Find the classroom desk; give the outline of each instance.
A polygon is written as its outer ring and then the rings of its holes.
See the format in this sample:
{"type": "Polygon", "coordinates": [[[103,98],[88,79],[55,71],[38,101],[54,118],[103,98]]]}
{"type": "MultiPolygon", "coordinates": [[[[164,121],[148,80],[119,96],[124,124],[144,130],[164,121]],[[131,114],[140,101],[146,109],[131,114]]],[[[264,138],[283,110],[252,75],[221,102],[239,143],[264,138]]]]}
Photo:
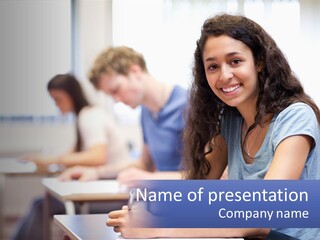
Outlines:
{"type": "Polygon", "coordinates": [[[5,187],[6,175],[14,176],[15,175],[43,175],[47,176],[55,173],[49,171],[39,170],[36,165],[32,162],[23,162],[19,160],[15,157],[0,157],[0,239],[3,239],[4,233],[3,231],[4,227],[4,191],[5,187]]]}
{"type": "Polygon", "coordinates": [[[129,194],[126,188],[121,187],[116,180],[101,180],[84,182],[76,181],[70,181],[64,182],[60,181],[56,178],[43,178],[42,183],[45,187],[46,191],[45,195],[44,212],[45,216],[44,233],[47,238],[45,239],[50,239],[50,232],[49,199],[49,195],[53,196],[59,200],[64,204],[67,215],[75,215],[75,203],[83,203],[103,201],[127,201],[129,194]]]}
{"type": "Polygon", "coordinates": [[[118,238],[118,234],[113,231],[113,228],[106,226],[106,222],[108,218],[108,214],[83,214],[81,215],[54,215],[54,223],[59,226],[68,237],[73,240],[75,239],[80,240],[80,239],[87,240],[114,240],[118,238]]]}
{"type": "Polygon", "coordinates": [[[66,181],[64,182],[60,181],[56,178],[44,178],[41,183],[45,186],[46,192],[50,194],[58,199],[64,203],[67,214],[71,215],[75,214],[75,203],[78,202],[103,201],[120,201],[127,200],[129,195],[127,189],[120,186],[116,180],[101,180],[84,182],[78,181],[66,181]]]}
{"type": "MultiPolygon", "coordinates": [[[[54,222],[67,234],[70,239],[75,240],[109,240],[124,239],[112,230],[114,229],[106,226],[106,222],[108,218],[108,214],[89,214],[87,215],[54,215],[54,222]]],[[[223,240],[223,238],[205,238],[207,240],[223,240]]],[[[204,240],[204,238],[186,238],[189,240],[204,240]]],[[[159,238],[157,240],[165,239],[176,240],[180,240],[184,238],[175,239],[171,238],[159,238]]],[[[228,238],[228,240],[240,240],[244,238],[228,238]]]]}

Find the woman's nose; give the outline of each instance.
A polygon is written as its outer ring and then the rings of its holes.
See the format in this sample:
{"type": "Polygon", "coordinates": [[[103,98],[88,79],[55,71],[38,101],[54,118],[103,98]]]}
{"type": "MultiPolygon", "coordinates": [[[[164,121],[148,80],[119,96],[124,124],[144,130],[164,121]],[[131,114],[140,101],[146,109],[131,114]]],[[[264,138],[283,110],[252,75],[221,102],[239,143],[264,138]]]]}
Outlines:
{"type": "Polygon", "coordinates": [[[218,80],[222,81],[226,81],[230,80],[233,76],[233,70],[230,66],[226,65],[222,65],[221,68],[220,75],[220,79],[218,80]]]}

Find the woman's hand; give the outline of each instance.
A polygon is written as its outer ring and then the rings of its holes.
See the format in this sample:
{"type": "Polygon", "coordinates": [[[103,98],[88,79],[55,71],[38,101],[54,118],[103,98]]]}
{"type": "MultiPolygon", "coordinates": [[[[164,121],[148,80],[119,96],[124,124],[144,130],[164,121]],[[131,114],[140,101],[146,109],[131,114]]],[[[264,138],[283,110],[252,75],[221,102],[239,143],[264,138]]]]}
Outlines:
{"type": "Polygon", "coordinates": [[[57,157],[46,156],[39,154],[28,154],[19,157],[19,160],[29,162],[33,162],[40,168],[45,168],[52,164],[58,163],[57,162],[57,157]]]}
{"type": "Polygon", "coordinates": [[[59,177],[58,176],[59,180],[64,181],[76,180],[83,181],[91,181],[99,179],[99,175],[97,169],[94,167],[77,166],[66,169],[59,177]]]}
{"type": "Polygon", "coordinates": [[[122,210],[113,211],[109,213],[109,218],[106,223],[106,226],[113,227],[114,231],[121,234],[125,238],[153,238],[157,237],[157,229],[153,228],[145,228],[154,220],[154,216],[145,210],[143,206],[136,204],[129,211],[127,206],[123,206],[122,210]]]}

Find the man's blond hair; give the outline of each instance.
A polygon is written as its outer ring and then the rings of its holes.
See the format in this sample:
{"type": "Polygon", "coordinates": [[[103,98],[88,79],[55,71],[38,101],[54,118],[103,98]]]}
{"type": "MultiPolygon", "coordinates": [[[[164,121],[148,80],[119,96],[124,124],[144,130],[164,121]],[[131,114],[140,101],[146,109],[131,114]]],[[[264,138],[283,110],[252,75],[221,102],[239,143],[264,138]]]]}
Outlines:
{"type": "Polygon", "coordinates": [[[125,46],[119,47],[110,47],[101,52],[96,59],[88,75],[90,81],[97,89],[101,74],[115,74],[128,75],[131,66],[136,65],[140,66],[143,71],[147,72],[147,67],[143,55],[137,52],[133,49],[125,46]]]}

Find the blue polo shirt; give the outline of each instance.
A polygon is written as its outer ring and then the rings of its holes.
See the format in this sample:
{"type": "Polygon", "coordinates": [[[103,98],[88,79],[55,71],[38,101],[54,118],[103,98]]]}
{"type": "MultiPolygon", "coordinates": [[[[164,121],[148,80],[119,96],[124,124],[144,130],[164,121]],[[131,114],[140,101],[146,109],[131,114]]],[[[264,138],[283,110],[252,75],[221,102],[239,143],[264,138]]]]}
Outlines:
{"type": "Polygon", "coordinates": [[[155,166],[158,171],[177,171],[180,165],[182,150],[182,132],[185,126],[185,121],[184,117],[187,100],[187,90],[186,90],[179,86],[174,86],[171,95],[166,104],[155,117],[149,110],[143,106],[141,112],[141,119],[143,134],[143,138],[144,142],[147,146],[155,166]]]}

